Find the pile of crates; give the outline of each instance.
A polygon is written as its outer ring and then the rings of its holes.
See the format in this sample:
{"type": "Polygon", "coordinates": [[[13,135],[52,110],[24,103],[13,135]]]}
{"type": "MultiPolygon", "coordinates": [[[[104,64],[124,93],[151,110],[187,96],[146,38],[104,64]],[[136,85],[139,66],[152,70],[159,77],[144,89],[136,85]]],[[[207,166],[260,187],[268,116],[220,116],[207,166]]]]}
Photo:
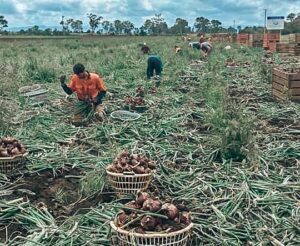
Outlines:
{"type": "Polygon", "coordinates": [[[269,50],[273,52],[277,51],[276,50],[276,46],[280,41],[280,33],[278,32],[276,33],[268,33],[263,35],[263,48],[267,50],[269,50]]]}
{"type": "Polygon", "coordinates": [[[263,46],[263,34],[250,34],[249,37],[249,46],[253,47],[262,48],[263,46]]]}
{"type": "Polygon", "coordinates": [[[279,53],[283,53],[288,55],[299,56],[300,54],[300,34],[298,33],[295,34],[283,35],[280,37],[280,43],[278,43],[276,47],[276,51],[279,53]]]}
{"type": "Polygon", "coordinates": [[[239,33],[237,36],[237,43],[244,46],[250,46],[250,41],[249,43],[250,39],[250,34],[244,33],[239,33]]]}

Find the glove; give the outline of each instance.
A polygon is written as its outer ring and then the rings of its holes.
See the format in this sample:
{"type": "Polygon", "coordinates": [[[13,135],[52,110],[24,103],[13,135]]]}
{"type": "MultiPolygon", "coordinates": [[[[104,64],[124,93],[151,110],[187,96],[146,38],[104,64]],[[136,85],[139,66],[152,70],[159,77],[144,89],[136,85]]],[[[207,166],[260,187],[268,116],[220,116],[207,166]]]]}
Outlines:
{"type": "Polygon", "coordinates": [[[104,110],[104,107],[101,105],[97,105],[95,109],[95,117],[100,121],[102,121],[104,118],[106,114],[104,110]]]}
{"type": "Polygon", "coordinates": [[[66,78],[66,76],[65,75],[61,75],[60,78],[60,80],[61,84],[65,84],[66,78]]]}

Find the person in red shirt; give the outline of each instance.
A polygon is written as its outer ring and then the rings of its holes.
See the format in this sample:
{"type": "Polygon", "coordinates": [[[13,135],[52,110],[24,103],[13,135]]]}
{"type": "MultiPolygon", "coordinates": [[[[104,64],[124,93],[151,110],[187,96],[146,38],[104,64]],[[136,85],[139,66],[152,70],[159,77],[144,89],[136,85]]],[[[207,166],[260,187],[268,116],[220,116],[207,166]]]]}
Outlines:
{"type": "Polygon", "coordinates": [[[73,66],[73,70],[74,74],[72,76],[68,86],[65,82],[67,77],[63,74],[60,78],[61,85],[64,91],[70,96],[74,91],[76,93],[79,100],[91,103],[95,106],[95,115],[97,119],[101,120],[104,118],[105,114],[104,108],[101,104],[104,97],[105,97],[107,88],[102,79],[98,74],[86,71],[84,65],[80,63],[78,63],[73,66]]]}
{"type": "Polygon", "coordinates": [[[144,54],[148,54],[150,52],[150,48],[145,44],[147,43],[144,43],[141,49],[142,53],[144,54]]]}

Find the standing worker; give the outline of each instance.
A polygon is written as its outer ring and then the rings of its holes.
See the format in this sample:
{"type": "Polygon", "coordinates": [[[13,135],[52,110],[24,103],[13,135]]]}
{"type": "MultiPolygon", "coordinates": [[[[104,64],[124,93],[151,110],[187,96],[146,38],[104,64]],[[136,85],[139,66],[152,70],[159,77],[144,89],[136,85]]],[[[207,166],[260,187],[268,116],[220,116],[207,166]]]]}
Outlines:
{"type": "Polygon", "coordinates": [[[70,96],[74,91],[76,93],[79,101],[82,101],[93,105],[95,109],[95,117],[99,120],[103,120],[105,113],[104,109],[102,105],[102,101],[106,94],[107,89],[101,77],[97,74],[86,71],[84,65],[80,63],[78,63],[73,66],[73,70],[74,74],[72,76],[68,86],[65,82],[67,77],[63,74],[60,78],[61,85],[64,91],[70,96]]]}
{"type": "Polygon", "coordinates": [[[154,76],[154,70],[156,75],[160,76],[163,69],[163,64],[161,59],[159,55],[149,55],[147,62],[147,78],[149,79],[154,76]]]}
{"type": "Polygon", "coordinates": [[[209,42],[205,42],[204,39],[204,37],[201,37],[199,41],[200,47],[200,49],[204,56],[208,56],[212,51],[212,46],[209,42]]]}

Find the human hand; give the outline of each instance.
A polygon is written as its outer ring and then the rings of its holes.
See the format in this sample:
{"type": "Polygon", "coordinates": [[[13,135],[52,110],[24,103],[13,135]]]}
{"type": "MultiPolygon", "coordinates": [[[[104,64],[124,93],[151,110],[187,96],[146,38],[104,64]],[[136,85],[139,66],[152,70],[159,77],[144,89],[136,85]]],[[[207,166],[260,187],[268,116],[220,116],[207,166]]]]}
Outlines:
{"type": "Polygon", "coordinates": [[[65,84],[66,78],[66,76],[65,75],[61,75],[60,78],[60,80],[61,84],[65,84]]]}
{"type": "Polygon", "coordinates": [[[95,110],[95,116],[98,120],[102,121],[106,115],[106,113],[103,107],[104,106],[98,105],[95,110]]]}

